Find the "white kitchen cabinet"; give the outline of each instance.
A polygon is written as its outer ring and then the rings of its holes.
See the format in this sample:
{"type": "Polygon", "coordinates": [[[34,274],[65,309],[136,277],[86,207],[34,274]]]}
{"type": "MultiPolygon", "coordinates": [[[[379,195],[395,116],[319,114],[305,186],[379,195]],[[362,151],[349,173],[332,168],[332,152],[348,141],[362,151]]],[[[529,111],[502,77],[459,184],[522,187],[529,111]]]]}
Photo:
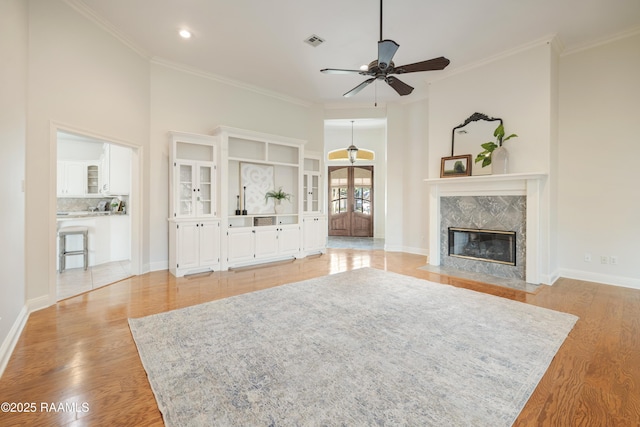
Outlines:
{"type": "Polygon", "coordinates": [[[110,253],[110,260],[113,261],[131,260],[131,223],[129,215],[124,215],[114,214],[106,217],[110,223],[110,238],[111,242],[110,253]]]}
{"type": "MultiPolygon", "coordinates": [[[[115,261],[129,260],[131,251],[130,222],[130,215],[87,215],[86,217],[76,218],[69,218],[63,217],[57,219],[58,228],[70,226],[84,226],[88,228],[89,267],[115,261]]],[[[82,241],[81,236],[68,236],[67,241],[67,250],[78,250],[82,248],[82,241]]],[[[83,268],[83,262],[82,255],[81,256],[67,257],[66,268],[83,268]]]]}
{"type": "Polygon", "coordinates": [[[86,168],[86,175],[87,179],[86,184],[86,195],[99,195],[101,186],[100,171],[100,166],[96,163],[87,163],[86,168]]]}
{"type": "Polygon", "coordinates": [[[131,148],[120,146],[116,144],[104,144],[101,164],[102,170],[102,175],[101,192],[106,195],[129,195],[131,186],[131,148]]]}
{"type": "Polygon", "coordinates": [[[86,162],[60,161],[57,165],[57,194],[61,197],[81,197],[85,196],[86,186],[86,162]]]}
{"type": "Polygon", "coordinates": [[[323,253],[326,251],[327,233],[328,235],[327,226],[327,217],[323,215],[318,216],[305,216],[303,219],[303,249],[305,254],[320,252],[323,253]]]}
{"type": "Polygon", "coordinates": [[[170,244],[177,249],[171,252],[170,259],[170,271],[177,277],[181,277],[186,274],[190,274],[217,269],[219,268],[220,260],[219,242],[220,240],[220,220],[200,221],[171,221],[170,244]]]}

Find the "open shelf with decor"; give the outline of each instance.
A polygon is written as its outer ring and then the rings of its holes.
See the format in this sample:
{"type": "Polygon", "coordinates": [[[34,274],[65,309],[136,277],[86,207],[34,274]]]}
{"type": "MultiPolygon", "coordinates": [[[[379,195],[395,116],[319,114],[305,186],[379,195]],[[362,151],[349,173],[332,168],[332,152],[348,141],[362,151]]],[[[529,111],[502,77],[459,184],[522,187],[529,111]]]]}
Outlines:
{"type": "Polygon", "coordinates": [[[220,207],[222,214],[222,269],[300,256],[302,247],[302,228],[303,197],[302,180],[304,141],[290,138],[227,127],[219,127],[214,132],[216,143],[221,149],[220,207]],[[276,194],[281,197],[268,197],[276,194]]]}

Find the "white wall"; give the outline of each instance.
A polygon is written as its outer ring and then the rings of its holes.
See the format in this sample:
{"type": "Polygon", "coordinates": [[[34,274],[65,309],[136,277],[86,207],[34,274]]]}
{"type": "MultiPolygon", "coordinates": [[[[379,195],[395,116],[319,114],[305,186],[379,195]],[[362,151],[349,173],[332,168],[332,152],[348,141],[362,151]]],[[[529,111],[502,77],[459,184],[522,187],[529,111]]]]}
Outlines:
{"type": "Polygon", "coordinates": [[[391,251],[403,251],[403,238],[405,230],[410,230],[415,224],[404,224],[405,210],[411,208],[407,201],[407,194],[405,186],[405,172],[409,172],[406,167],[407,125],[406,109],[400,104],[393,104],[387,106],[387,178],[386,183],[387,205],[385,244],[385,249],[391,251]]]}
{"type": "MultiPolygon", "coordinates": [[[[45,306],[56,298],[49,294],[50,281],[55,279],[55,204],[56,158],[55,135],[51,135],[52,122],[58,123],[142,147],[148,145],[149,113],[149,63],[104,30],[62,1],[48,0],[33,0],[28,2],[29,7],[28,136],[26,159],[26,221],[28,225],[26,236],[26,270],[27,298],[31,306],[45,306]],[[43,244],[43,236],[49,236],[48,244],[43,244]]],[[[148,253],[149,226],[144,220],[143,245],[148,253]]],[[[142,210],[148,210],[148,204],[143,201],[142,210]]],[[[143,184],[148,189],[148,176],[143,184]]]]}
{"type": "Polygon", "coordinates": [[[404,179],[402,185],[404,189],[403,236],[403,251],[420,254],[428,254],[429,241],[428,236],[428,218],[426,214],[429,210],[428,186],[423,182],[429,175],[428,138],[428,119],[429,113],[427,100],[421,100],[404,105],[406,134],[406,140],[402,146],[398,147],[389,146],[388,149],[404,152],[404,179]]]}
{"type": "Polygon", "coordinates": [[[151,66],[151,123],[150,127],[151,153],[150,160],[151,192],[149,224],[153,232],[150,238],[150,269],[155,270],[168,268],[168,227],[167,220],[169,212],[169,145],[168,130],[211,135],[216,126],[227,126],[300,139],[308,141],[305,148],[314,151],[322,151],[323,135],[322,109],[318,106],[298,104],[259,94],[255,92],[221,83],[207,76],[171,68],[154,62],[151,66]]]}
{"type": "Polygon", "coordinates": [[[26,122],[27,108],[27,49],[28,25],[27,4],[22,0],[3,0],[0,16],[0,50],[3,56],[0,66],[0,144],[0,197],[2,201],[0,208],[0,234],[2,238],[0,249],[0,376],[2,374],[26,316],[23,309],[25,301],[25,196],[22,188],[25,173],[26,122]]]}
{"type": "Polygon", "coordinates": [[[561,57],[560,68],[560,121],[558,213],[558,256],[562,276],[640,288],[640,251],[637,244],[640,239],[640,169],[637,162],[640,157],[640,134],[637,130],[640,116],[640,33],[630,37],[561,57]],[[617,265],[601,264],[600,256],[619,258],[617,265]],[[584,262],[585,253],[591,254],[592,262],[584,262]]]}

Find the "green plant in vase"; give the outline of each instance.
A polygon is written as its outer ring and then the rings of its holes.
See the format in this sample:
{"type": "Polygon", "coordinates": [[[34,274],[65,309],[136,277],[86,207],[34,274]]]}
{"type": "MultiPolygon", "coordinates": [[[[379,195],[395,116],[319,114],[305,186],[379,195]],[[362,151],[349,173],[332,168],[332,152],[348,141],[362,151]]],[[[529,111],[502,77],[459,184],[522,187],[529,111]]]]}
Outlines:
{"type": "Polygon", "coordinates": [[[481,147],[485,150],[478,154],[475,160],[475,164],[476,163],[482,162],[482,167],[486,167],[492,163],[492,157],[493,153],[496,149],[501,148],[503,143],[510,139],[519,136],[513,133],[505,138],[505,131],[502,122],[494,131],[495,142],[492,141],[481,144],[481,147]]]}
{"type": "Polygon", "coordinates": [[[276,213],[280,213],[281,208],[281,202],[284,200],[290,201],[291,194],[283,191],[282,186],[278,190],[274,190],[270,191],[265,194],[265,203],[267,203],[270,198],[275,200],[275,209],[276,213]]]}

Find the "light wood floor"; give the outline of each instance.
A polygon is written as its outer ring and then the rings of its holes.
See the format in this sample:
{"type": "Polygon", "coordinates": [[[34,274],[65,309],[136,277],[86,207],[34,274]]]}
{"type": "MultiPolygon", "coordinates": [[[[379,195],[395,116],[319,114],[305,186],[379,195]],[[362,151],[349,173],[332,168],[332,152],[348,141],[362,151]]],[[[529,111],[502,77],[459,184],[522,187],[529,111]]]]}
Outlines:
{"type": "Polygon", "coordinates": [[[578,315],[580,319],[560,350],[515,424],[521,426],[640,426],[640,291],[573,280],[562,279],[553,286],[544,286],[535,294],[446,277],[416,269],[425,263],[425,257],[407,254],[330,248],[328,254],[272,266],[233,272],[213,273],[207,276],[177,279],[166,272],[154,272],[122,281],[61,302],[31,315],[0,382],[0,402],[36,403],[36,413],[0,413],[0,425],[57,426],[141,426],[162,425],[162,420],[128,327],[127,318],[144,316],[282,284],[367,266],[470,289],[578,315]],[[77,404],[80,412],[40,412],[42,402],[53,404],[77,404]]]}

